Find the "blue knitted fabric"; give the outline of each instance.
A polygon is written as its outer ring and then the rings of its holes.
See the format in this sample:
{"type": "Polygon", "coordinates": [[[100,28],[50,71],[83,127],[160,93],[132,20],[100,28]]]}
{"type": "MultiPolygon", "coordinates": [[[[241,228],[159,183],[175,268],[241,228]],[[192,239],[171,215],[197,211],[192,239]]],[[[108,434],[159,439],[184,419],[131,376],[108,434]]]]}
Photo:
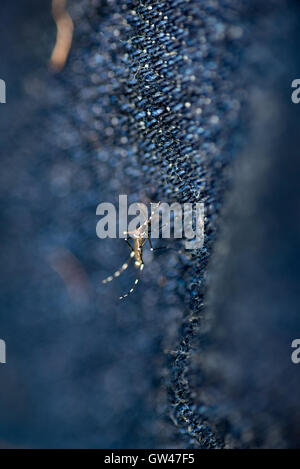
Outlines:
{"type": "MultiPolygon", "coordinates": [[[[274,284],[283,282],[280,268],[272,277],[268,259],[276,257],[285,241],[285,231],[272,230],[274,249],[268,252],[270,234],[265,229],[265,213],[269,213],[272,228],[279,219],[276,202],[265,203],[266,194],[282,193],[280,210],[292,216],[287,207],[298,199],[297,182],[292,176],[296,161],[295,146],[291,143],[284,177],[292,179],[292,196],[280,182],[281,165],[289,135],[295,136],[296,130],[282,134],[278,114],[288,115],[290,69],[297,77],[297,3],[292,1],[184,0],[157,1],[97,0],[71,0],[68,7],[76,28],[68,64],[59,76],[52,76],[46,66],[55,37],[55,28],[50,18],[49,4],[21,2],[17,11],[6,1],[4,10],[13,33],[1,32],[16,54],[6,57],[3,76],[13,88],[5,115],[1,116],[4,152],[0,194],[6,229],[1,236],[5,273],[1,276],[2,288],[0,332],[9,344],[11,367],[2,368],[4,386],[0,387],[0,436],[4,443],[37,447],[190,448],[288,447],[298,445],[298,404],[289,394],[284,375],[297,387],[300,382],[289,360],[289,342],[300,321],[294,313],[286,323],[284,317],[297,303],[297,295],[282,295],[275,310],[271,301],[274,284]],[[122,240],[98,240],[95,232],[97,203],[104,201],[117,203],[119,194],[128,194],[129,201],[201,202],[205,204],[205,241],[203,249],[180,254],[172,250],[153,255],[145,253],[145,270],[137,291],[123,303],[117,299],[135,279],[132,271],[106,286],[100,281],[120,266],[129,253],[122,240]],[[257,289],[256,274],[267,285],[264,293],[257,289]],[[253,240],[260,238],[259,248],[246,250],[253,240]],[[274,350],[279,347],[281,354],[274,364],[274,350]],[[272,317],[279,326],[271,335],[272,317]],[[261,308],[255,308],[256,297],[260,299],[261,308]],[[266,347],[266,355],[256,353],[266,347]]],[[[299,281],[299,266],[292,272],[290,252],[283,260],[290,287],[299,281]]],[[[296,248],[297,230],[290,229],[292,247],[296,248]]],[[[293,128],[297,119],[296,108],[287,126],[293,128]]],[[[169,241],[170,247],[181,248],[180,242],[169,241]]]]}

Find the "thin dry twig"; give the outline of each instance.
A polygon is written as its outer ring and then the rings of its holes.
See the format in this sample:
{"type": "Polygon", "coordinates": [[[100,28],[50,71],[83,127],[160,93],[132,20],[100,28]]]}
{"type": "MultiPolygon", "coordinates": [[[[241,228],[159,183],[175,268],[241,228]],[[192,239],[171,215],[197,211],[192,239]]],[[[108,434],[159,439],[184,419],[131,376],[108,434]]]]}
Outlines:
{"type": "Polygon", "coordinates": [[[52,14],[56,24],[57,28],[57,32],[56,43],[50,58],[50,65],[51,69],[58,72],[62,70],[65,65],[66,61],[68,57],[72,42],[73,37],[74,25],[72,19],[66,9],[67,0],[52,0],[52,14]]]}

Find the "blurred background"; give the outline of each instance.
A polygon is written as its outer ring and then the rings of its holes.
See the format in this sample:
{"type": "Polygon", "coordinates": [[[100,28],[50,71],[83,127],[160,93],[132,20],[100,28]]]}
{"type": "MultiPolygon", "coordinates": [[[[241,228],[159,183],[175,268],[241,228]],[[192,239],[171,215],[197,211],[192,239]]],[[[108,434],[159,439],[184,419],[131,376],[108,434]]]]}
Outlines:
{"type": "Polygon", "coordinates": [[[85,0],[75,1],[1,0],[0,75],[7,85],[7,103],[0,106],[1,157],[0,188],[1,217],[0,338],[7,342],[7,363],[0,366],[0,447],[49,448],[196,448],[297,447],[300,440],[299,366],[291,364],[291,341],[300,337],[299,300],[300,260],[299,252],[298,107],[291,102],[291,81],[299,77],[300,9],[296,1],[234,1],[151,1],[85,0]],[[103,201],[117,203],[119,194],[128,194],[129,201],[204,201],[207,211],[204,249],[181,255],[175,250],[144,253],[145,269],[136,293],[121,303],[118,297],[129,289],[135,277],[134,268],[106,286],[100,282],[121,266],[129,254],[124,240],[99,240],[96,235],[96,206],[103,201]]]}

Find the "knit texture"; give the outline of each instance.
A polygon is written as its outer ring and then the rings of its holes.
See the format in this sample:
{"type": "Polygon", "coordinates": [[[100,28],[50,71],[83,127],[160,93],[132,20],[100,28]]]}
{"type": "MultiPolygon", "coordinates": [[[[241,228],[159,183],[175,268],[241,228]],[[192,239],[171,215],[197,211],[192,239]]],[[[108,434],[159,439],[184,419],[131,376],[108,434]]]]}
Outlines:
{"type": "MultiPolygon", "coordinates": [[[[286,213],[285,225],[297,211],[298,185],[292,169],[297,167],[296,146],[297,107],[290,108],[289,82],[297,76],[298,8],[294,1],[243,2],[232,0],[109,1],[71,0],[68,7],[75,24],[75,35],[68,63],[60,76],[52,76],[46,68],[56,33],[50,18],[49,5],[21,2],[17,14],[7,1],[4,8],[13,34],[1,33],[16,53],[9,58],[2,45],[8,66],[2,74],[13,90],[1,121],[4,148],[1,194],[5,231],[1,234],[3,275],[1,333],[9,345],[11,366],[1,369],[4,384],[0,388],[0,434],[4,444],[38,447],[183,448],[289,447],[298,445],[299,404],[290,394],[288,382],[299,388],[298,368],[290,363],[290,343],[299,328],[299,320],[293,310],[299,302],[293,287],[299,281],[299,264],[293,268],[292,254],[297,246],[298,229],[289,226],[291,250],[280,258],[287,231],[275,229],[282,213],[286,213]],[[182,254],[172,250],[153,255],[145,252],[145,269],[137,291],[124,302],[118,300],[135,278],[131,270],[106,286],[100,281],[120,266],[129,253],[123,240],[99,240],[96,236],[96,205],[103,201],[117,203],[119,194],[128,194],[129,201],[201,202],[205,204],[205,243],[203,249],[182,254]],[[283,292],[275,310],[271,292],[287,278],[281,272],[287,272],[288,293],[283,292]],[[280,179],[283,158],[285,163],[285,178],[292,181],[290,192],[280,179]],[[282,133],[282,117],[291,114],[282,133]],[[265,291],[259,291],[255,278],[265,285],[265,291]]],[[[182,248],[180,241],[168,240],[169,247],[182,248]]]]}

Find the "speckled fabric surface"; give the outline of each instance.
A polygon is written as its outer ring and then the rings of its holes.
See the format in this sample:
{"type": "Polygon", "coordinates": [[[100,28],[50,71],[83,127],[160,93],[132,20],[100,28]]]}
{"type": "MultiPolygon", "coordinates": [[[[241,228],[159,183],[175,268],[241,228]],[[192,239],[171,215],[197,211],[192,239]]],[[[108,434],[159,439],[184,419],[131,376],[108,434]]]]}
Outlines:
{"type": "MultiPolygon", "coordinates": [[[[56,36],[48,2],[29,1],[15,7],[4,1],[2,8],[9,27],[1,32],[2,76],[8,82],[8,104],[1,108],[3,167],[0,177],[1,205],[3,214],[0,336],[6,337],[10,363],[1,368],[0,407],[0,435],[3,446],[135,448],[192,448],[289,447],[299,445],[299,405],[293,389],[300,385],[298,368],[290,363],[290,342],[300,329],[297,290],[300,268],[293,260],[299,240],[299,229],[289,222],[297,211],[298,198],[296,136],[297,110],[290,102],[290,81],[297,76],[298,12],[297,2],[213,1],[188,0],[158,1],[79,0],[68,2],[76,33],[68,62],[61,75],[52,75],[46,66],[56,36]],[[135,277],[132,271],[106,286],[100,281],[120,266],[129,253],[123,240],[99,240],[96,236],[96,206],[103,201],[117,203],[119,194],[128,194],[129,201],[204,202],[206,211],[204,249],[183,255],[171,250],[154,254],[145,252],[145,270],[137,292],[122,303],[118,299],[135,277]]],[[[181,244],[170,239],[169,245],[179,249],[181,244]]]]}

